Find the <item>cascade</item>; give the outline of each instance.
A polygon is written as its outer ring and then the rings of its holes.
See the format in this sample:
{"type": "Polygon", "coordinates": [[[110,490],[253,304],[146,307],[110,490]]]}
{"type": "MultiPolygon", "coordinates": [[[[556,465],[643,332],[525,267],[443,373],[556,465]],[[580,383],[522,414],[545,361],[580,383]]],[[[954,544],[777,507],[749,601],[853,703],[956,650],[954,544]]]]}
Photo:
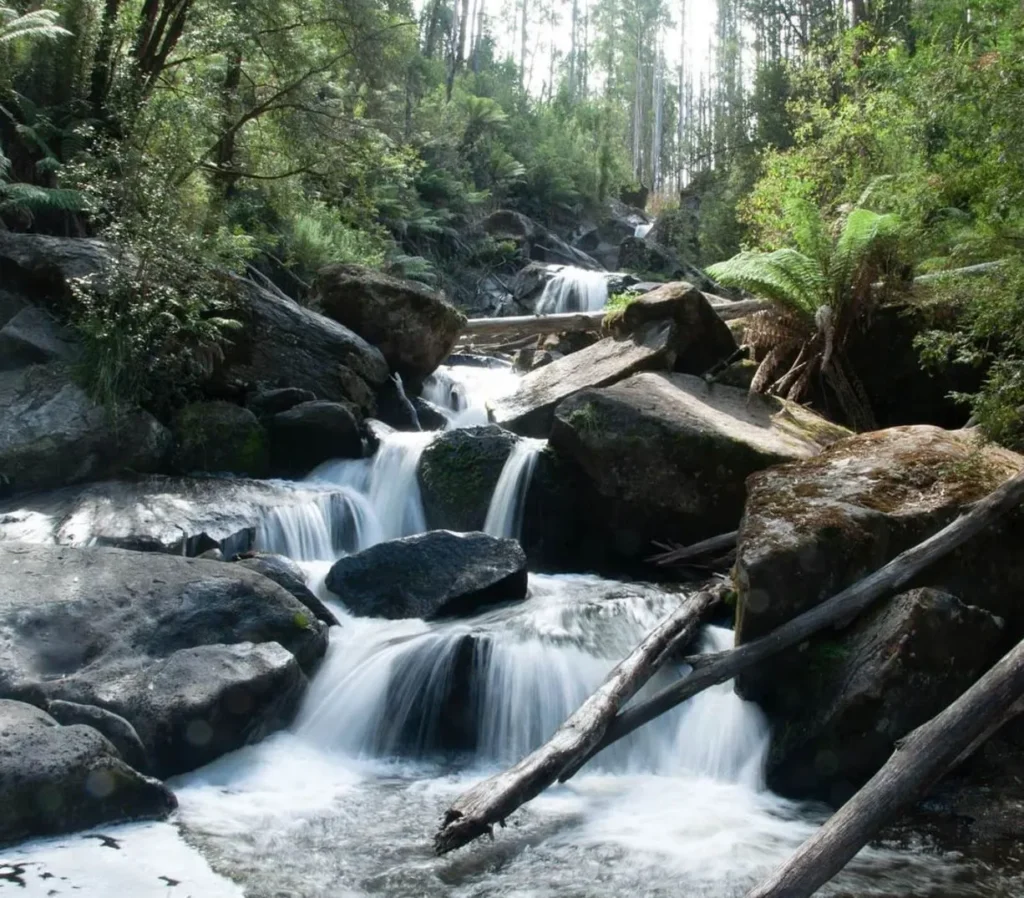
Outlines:
{"type": "Polygon", "coordinates": [[[522,439],[515,444],[502,470],[489,506],[484,526],[484,532],[497,537],[520,538],[524,508],[528,490],[539,453],[546,444],[544,440],[522,439]]]}
{"type": "Polygon", "coordinates": [[[555,273],[546,284],[535,309],[537,315],[541,315],[582,311],[598,311],[606,305],[608,298],[608,286],[607,277],[604,272],[587,270],[571,266],[565,266],[555,273]]]}
{"type": "Polygon", "coordinates": [[[449,418],[449,429],[488,424],[487,404],[514,391],[519,384],[519,376],[508,367],[460,366],[441,366],[425,381],[421,396],[439,407],[449,418]]]}
{"type": "Polygon", "coordinates": [[[634,232],[634,237],[639,238],[646,238],[654,225],[651,223],[644,223],[636,226],[634,232]]]}

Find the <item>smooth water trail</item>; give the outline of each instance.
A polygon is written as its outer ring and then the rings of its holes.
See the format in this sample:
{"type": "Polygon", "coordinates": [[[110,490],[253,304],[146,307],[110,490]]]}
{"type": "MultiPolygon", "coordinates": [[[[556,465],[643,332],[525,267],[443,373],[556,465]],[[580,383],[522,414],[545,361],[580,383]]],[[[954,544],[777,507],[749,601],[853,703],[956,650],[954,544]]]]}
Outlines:
{"type": "Polygon", "coordinates": [[[653,226],[653,223],[643,223],[635,226],[634,233],[634,237],[639,238],[646,238],[653,226]]]}
{"type": "Polygon", "coordinates": [[[495,537],[520,538],[526,497],[539,454],[547,444],[544,440],[520,439],[515,445],[504,465],[489,506],[483,531],[495,537]]]}
{"type": "Polygon", "coordinates": [[[343,487],[337,490],[325,491],[323,496],[310,503],[276,508],[269,512],[257,526],[254,544],[257,550],[286,556],[300,562],[335,559],[341,555],[359,551],[381,540],[380,529],[376,513],[369,500],[354,488],[343,487]]]}
{"type": "Polygon", "coordinates": [[[515,392],[521,378],[509,367],[483,367],[459,365],[455,366],[441,366],[425,381],[421,396],[443,410],[449,419],[449,429],[488,424],[488,406],[491,402],[515,392]]]}
{"type": "Polygon", "coordinates": [[[566,266],[554,274],[546,284],[535,308],[536,314],[541,315],[582,311],[598,311],[606,305],[608,298],[608,282],[605,272],[587,270],[571,266],[566,266]]]}

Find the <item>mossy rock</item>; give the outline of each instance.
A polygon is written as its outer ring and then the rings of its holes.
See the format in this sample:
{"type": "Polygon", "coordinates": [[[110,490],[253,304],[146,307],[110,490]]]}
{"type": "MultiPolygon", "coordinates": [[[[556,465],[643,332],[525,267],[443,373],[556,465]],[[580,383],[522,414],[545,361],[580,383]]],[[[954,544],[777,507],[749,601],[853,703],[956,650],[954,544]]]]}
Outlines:
{"type": "Polygon", "coordinates": [[[269,449],[267,435],[263,427],[251,411],[228,402],[215,401],[194,403],[182,409],[173,421],[174,448],[171,465],[179,472],[231,473],[255,477],[266,476],[269,469],[269,449]]]}
{"type": "Polygon", "coordinates": [[[483,529],[489,505],[502,470],[518,439],[516,435],[495,425],[486,425],[443,433],[428,446],[421,458],[418,474],[428,528],[468,532],[483,529]]]}

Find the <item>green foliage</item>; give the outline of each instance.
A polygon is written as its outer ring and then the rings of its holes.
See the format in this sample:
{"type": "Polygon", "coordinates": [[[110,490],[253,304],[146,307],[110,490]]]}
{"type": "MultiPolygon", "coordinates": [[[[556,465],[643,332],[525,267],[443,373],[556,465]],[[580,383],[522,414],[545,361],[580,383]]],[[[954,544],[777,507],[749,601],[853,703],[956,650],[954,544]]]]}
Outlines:
{"type": "Polygon", "coordinates": [[[68,31],[59,25],[59,15],[56,11],[44,9],[19,14],[17,10],[9,7],[0,6],[0,45],[11,43],[21,40],[42,39],[52,39],[70,35],[68,31]]]}

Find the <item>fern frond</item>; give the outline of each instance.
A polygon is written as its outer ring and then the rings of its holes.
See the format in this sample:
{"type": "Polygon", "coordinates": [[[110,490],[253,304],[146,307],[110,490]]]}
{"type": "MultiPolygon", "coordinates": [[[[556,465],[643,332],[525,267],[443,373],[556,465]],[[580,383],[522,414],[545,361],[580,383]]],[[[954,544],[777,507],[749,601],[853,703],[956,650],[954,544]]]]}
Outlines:
{"type": "Polygon", "coordinates": [[[80,191],[64,188],[45,188],[20,182],[8,184],[0,183],[0,211],[27,210],[31,212],[53,211],[76,212],[84,211],[87,207],[86,197],[80,191]]]}
{"type": "Polygon", "coordinates": [[[797,249],[805,255],[817,261],[822,268],[827,265],[832,251],[832,242],[830,238],[827,225],[818,206],[807,200],[798,199],[787,203],[784,210],[786,220],[792,233],[797,249]]]}
{"type": "Polygon", "coordinates": [[[38,10],[19,15],[16,10],[8,7],[0,7],[0,45],[20,39],[54,39],[65,36],[70,36],[70,32],[58,25],[59,15],[55,10],[38,10]]]}
{"type": "Polygon", "coordinates": [[[829,267],[829,276],[833,283],[839,287],[849,285],[853,280],[858,268],[884,244],[895,240],[899,232],[899,217],[894,213],[881,214],[865,209],[855,209],[848,216],[835,247],[829,267]]]}
{"type": "Polygon", "coordinates": [[[712,279],[726,286],[735,287],[763,296],[784,309],[801,317],[813,319],[817,308],[827,300],[827,284],[819,265],[815,260],[795,250],[781,249],[770,253],[744,252],[726,261],[711,266],[705,271],[712,279]]]}

